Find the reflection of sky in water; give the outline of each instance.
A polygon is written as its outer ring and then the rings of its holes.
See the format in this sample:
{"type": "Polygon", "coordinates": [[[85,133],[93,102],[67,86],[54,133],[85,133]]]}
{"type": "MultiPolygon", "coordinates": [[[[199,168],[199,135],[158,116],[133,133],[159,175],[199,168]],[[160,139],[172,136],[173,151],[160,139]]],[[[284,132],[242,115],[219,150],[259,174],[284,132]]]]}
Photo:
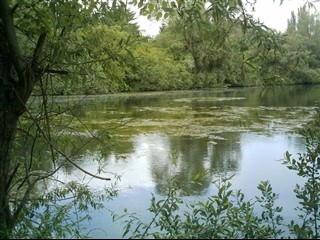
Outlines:
{"type": "MultiPolygon", "coordinates": [[[[238,169],[228,168],[226,166],[225,170],[235,171],[234,186],[245,190],[250,188],[252,192],[261,180],[271,180],[271,183],[275,183],[275,189],[288,188],[281,185],[290,185],[289,178],[295,178],[295,174],[287,169],[279,160],[283,159],[285,152],[295,153],[304,151],[301,137],[296,137],[283,135],[265,136],[246,133],[241,133],[239,142],[232,142],[231,138],[232,145],[240,144],[240,149],[230,150],[227,159],[234,158],[239,164],[238,169]],[[239,150],[242,154],[237,154],[239,150]]],[[[176,160],[172,160],[172,156],[170,146],[170,140],[167,135],[159,133],[153,133],[151,134],[142,134],[137,136],[133,139],[134,145],[133,152],[124,157],[111,154],[103,164],[103,172],[98,175],[112,178],[113,173],[121,176],[121,181],[120,185],[125,188],[133,187],[150,189],[155,187],[154,170],[163,173],[170,173],[172,177],[180,172],[183,164],[180,153],[176,160]]],[[[94,179],[86,175],[79,170],[74,169],[71,173],[65,174],[60,170],[59,177],[62,180],[75,180],[87,182],[96,187],[106,185],[103,181],[94,179]]],[[[213,147],[223,143],[212,144],[212,142],[208,142],[206,150],[207,150],[203,163],[205,169],[210,169],[212,162],[216,153],[213,147]]],[[[96,159],[98,156],[87,156],[85,162],[80,166],[93,174],[97,174],[98,162],[90,159],[96,159]]],[[[220,140],[222,142],[228,140],[220,140]]]]}
{"type": "Polygon", "coordinates": [[[302,144],[302,138],[288,136],[283,134],[267,137],[259,135],[259,136],[252,134],[243,134],[241,138],[242,157],[239,171],[233,180],[233,187],[237,189],[241,189],[245,194],[248,199],[252,198],[260,193],[257,187],[260,182],[263,181],[269,180],[274,192],[281,195],[276,203],[284,207],[284,215],[289,217],[292,219],[295,215],[292,210],[297,206],[298,201],[295,197],[293,190],[297,183],[302,184],[302,180],[297,176],[295,172],[288,170],[286,166],[282,164],[280,160],[283,160],[285,152],[288,151],[293,154],[294,157],[297,157],[297,153],[304,151],[302,144]]]}
{"type": "MultiPolygon", "coordinates": [[[[279,193],[280,197],[276,204],[284,207],[283,215],[292,218],[296,216],[293,210],[297,203],[293,191],[295,184],[299,182],[294,172],[290,171],[277,160],[283,159],[285,151],[287,150],[295,156],[295,153],[303,151],[302,143],[302,139],[296,136],[292,137],[282,134],[271,136],[266,136],[249,133],[240,133],[239,140],[227,135],[225,140],[217,140],[217,144],[208,143],[206,149],[207,152],[203,164],[206,169],[212,170],[212,166],[219,166],[214,164],[214,155],[219,154],[215,148],[219,144],[227,146],[228,154],[226,154],[227,158],[235,158],[238,163],[236,169],[232,169],[231,173],[236,173],[235,177],[232,179],[233,189],[240,189],[245,195],[247,199],[252,199],[259,194],[257,187],[260,181],[270,180],[275,193],[279,193]],[[229,146],[238,145],[239,148],[236,148],[234,153],[229,146]]],[[[145,215],[150,205],[151,192],[155,193],[156,184],[164,184],[163,181],[180,173],[184,168],[184,163],[181,155],[178,155],[177,161],[173,164],[170,158],[171,151],[170,147],[172,143],[167,135],[159,133],[153,133],[149,134],[142,134],[133,138],[133,151],[125,157],[117,157],[112,153],[105,162],[104,171],[108,173],[107,175],[112,177],[111,172],[121,175],[121,181],[119,186],[121,190],[120,195],[113,201],[106,204],[106,208],[121,214],[125,207],[131,212],[136,212],[140,214],[143,219],[150,219],[151,216],[145,215]],[[158,173],[161,173],[159,178],[158,173]]],[[[120,238],[123,231],[121,226],[116,226],[121,222],[113,223],[109,215],[101,212],[93,212],[92,227],[100,227],[107,231],[107,238],[120,238]]],[[[209,185],[203,195],[195,195],[187,198],[192,201],[203,200],[207,197],[217,192],[213,185],[209,185]]],[[[103,187],[106,182],[86,177],[88,182],[94,187],[103,187]]],[[[83,167],[90,171],[95,171],[98,165],[88,161],[83,167]]],[[[83,180],[83,174],[78,171],[74,171],[68,178],[83,180]]],[[[97,230],[92,232],[92,236],[99,237],[106,237],[105,232],[97,230]]],[[[214,171],[209,180],[215,180],[220,173],[214,171]]],[[[222,161],[220,165],[223,166],[227,161],[222,161]]],[[[225,171],[231,170],[226,166],[225,171]]]]}

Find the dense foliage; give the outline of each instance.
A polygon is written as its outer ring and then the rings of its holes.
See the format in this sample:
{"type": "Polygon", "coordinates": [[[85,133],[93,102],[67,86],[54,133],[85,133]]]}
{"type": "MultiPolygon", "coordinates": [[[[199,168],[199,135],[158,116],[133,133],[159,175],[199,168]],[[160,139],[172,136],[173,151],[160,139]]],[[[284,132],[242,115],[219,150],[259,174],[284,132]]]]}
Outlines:
{"type": "Polygon", "coordinates": [[[228,6],[228,1],[212,2],[209,11],[201,1],[194,4],[186,5],[183,13],[170,14],[158,35],[153,38],[141,35],[136,24],[132,23],[134,15],[126,5],[114,3],[101,19],[88,27],[82,27],[74,33],[72,45],[68,46],[81,55],[82,61],[86,66],[81,73],[72,71],[61,80],[57,80],[54,86],[53,94],[96,94],[127,91],[149,91],[206,88],[221,86],[245,86],[291,84],[308,84],[319,83],[319,65],[320,51],[319,36],[320,28],[319,15],[310,13],[310,9],[305,6],[300,7],[297,15],[293,12],[286,31],[283,33],[269,28],[245,13],[239,15],[244,8],[228,6]],[[217,12],[220,6],[228,10],[228,17],[223,13],[217,12]]]}

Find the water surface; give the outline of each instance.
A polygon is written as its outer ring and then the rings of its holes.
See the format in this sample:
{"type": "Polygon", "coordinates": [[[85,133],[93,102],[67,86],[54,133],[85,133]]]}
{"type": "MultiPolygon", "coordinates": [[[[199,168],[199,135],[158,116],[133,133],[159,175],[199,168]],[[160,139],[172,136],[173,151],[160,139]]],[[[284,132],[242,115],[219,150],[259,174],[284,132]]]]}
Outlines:
{"type": "MultiPolygon", "coordinates": [[[[234,175],[232,182],[234,189],[241,189],[249,200],[258,194],[257,186],[260,181],[270,180],[275,192],[281,194],[278,204],[284,207],[284,215],[288,218],[292,218],[296,215],[293,209],[297,203],[293,191],[295,184],[303,182],[280,162],[287,150],[295,156],[304,151],[304,139],[298,132],[311,117],[320,99],[320,86],[301,87],[297,86],[280,88],[265,89],[257,88],[221,89],[193,91],[123,94],[96,96],[58,97],[54,100],[56,104],[76,103],[73,113],[83,124],[77,124],[78,133],[92,134],[104,131],[108,133],[107,145],[91,144],[80,154],[76,155],[84,168],[95,173],[98,163],[95,159],[99,159],[102,164],[103,175],[113,178],[110,184],[115,182],[115,174],[121,176],[119,197],[105,204],[107,208],[120,214],[125,207],[130,212],[136,212],[146,219],[150,219],[147,213],[152,193],[160,197],[165,195],[168,187],[174,180],[180,187],[179,193],[189,200],[202,200],[216,192],[212,181],[223,175],[234,175]],[[194,182],[194,177],[200,172],[208,173],[198,181],[194,182]]],[[[121,238],[123,230],[121,225],[113,223],[108,213],[92,211],[92,224],[85,227],[89,229],[93,226],[92,236],[98,238],[121,238]]],[[[75,169],[71,168],[58,174],[62,180],[83,180],[98,188],[103,186],[107,183],[84,176],[75,169]]]]}

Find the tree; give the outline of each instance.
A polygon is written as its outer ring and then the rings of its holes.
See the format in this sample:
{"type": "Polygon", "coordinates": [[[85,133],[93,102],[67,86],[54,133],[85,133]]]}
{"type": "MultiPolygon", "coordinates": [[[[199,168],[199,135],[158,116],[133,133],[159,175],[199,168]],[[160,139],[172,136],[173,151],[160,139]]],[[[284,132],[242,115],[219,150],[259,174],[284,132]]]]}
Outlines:
{"type": "Polygon", "coordinates": [[[0,69],[1,73],[0,92],[0,143],[0,193],[1,197],[0,202],[0,231],[3,232],[7,229],[12,228],[15,224],[15,218],[21,211],[19,207],[13,214],[10,207],[10,196],[11,180],[17,170],[17,166],[12,168],[12,155],[13,143],[19,118],[25,111],[25,105],[36,82],[40,80],[41,74],[43,71],[39,65],[42,54],[43,47],[47,37],[47,33],[43,32],[40,34],[31,59],[25,61],[22,54],[16,33],[13,16],[18,6],[10,8],[8,1],[0,1],[0,14],[1,20],[0,25],[1,37],[0,50],[1,54],[0,69]]]}
{"type": "Polygon", "coordinates": [[[173,59],[172,55],[168,53],[163,49],[158,48],[147,42],[146,43],[140,42],[139,46],[136,46],[133,53],[134,53],[136,65],[137,70],[135,75],[129,76],[126,82],[130,88],[134,91],[153,91],[166,90],[189,89],[191,86],[191,75],[186,69],[183,65],[173,59]]]}
{"type": "Polygon", "coordinates": [[[282,36],[253,18],[246,12],[246,8],[239,2],[229,1],[211,1],[206,4],[195,1],[195,4],[186,5],[186,11],[170,18],[156,39],[156,43],[171,52],[178,61],[187,65],[194,75],[194,83],[193,87],[213,87],[219,85],[239,86],[260,85],[269,82],[277,82],[278,70],[273,72],[279,62],[278,58],[281,54],[280,47],[282,43],[282,36]]]}
{"type": "MultiPolygon", "coordinates": [[[[20,118],[24,113],[28,113],[27,101],[37,85],[41,87],[44,83],[44,75],[49,77],[53,74],[68,74],[62,67],[73,57],[65,51],[66,44],[71,33],[80,26],[83,26],[95,17],[99,17],[98,6],[103,6],[104,2],[96,1],[42,1],[32,0],[20,1],[2,0],[0,4],[0,127],[0,238],[6,238],[10,237],[10,232],[15,226],[37,182],[52,175],[57,169],[42,174],[32,175],[32,170],[26,159],[15,159],[13,149],[20,118]],[[20,180],[20,189],[23,189],[19,197],[13,204],[11,200],[15,186],[15,182],[18,172],[24,172],[24,176],[20,180]]],[[[41,135],[50,145],[52,161],[55,162],[59,150],[55,148],[51,141],[50,132],[50,125],[48,121],[46,131],[35,123],[41,135]]],[[[65,157],[66,162],[71,160],[65,157]]],[[[43,101],[45,105],[45,94],[43,101]]]]}
{"type": "Polygon", "coordinates": [[[283,68],[287,75],[290,82],[297,83],[317,83],[319,78],[320,55],[319,40],[320,27],[319,22],[319,15],[310,13],[309,9],[305,6],[304,6],[300,8],[299,7],[297,17],[292,11],[291,17],[288,22],[287,30],[284,36],[285,43],[283,45],[284,52],[281,57],[283,63],[283,68]]]}

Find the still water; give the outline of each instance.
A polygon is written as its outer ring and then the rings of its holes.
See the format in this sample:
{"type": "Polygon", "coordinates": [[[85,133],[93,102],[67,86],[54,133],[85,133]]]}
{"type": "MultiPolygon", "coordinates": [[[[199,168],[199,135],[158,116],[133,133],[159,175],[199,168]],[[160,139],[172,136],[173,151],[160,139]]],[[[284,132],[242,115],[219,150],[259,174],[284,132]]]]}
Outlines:
{"type": "MultiPolygon", "coordinates": [[[[147,213],[150,203],[151,194],[162,198],[173,179],[178,183],[181,196],[191,201],[203,200],[216,192],[212,181],[222,176],[234,175],[232,182],[233,189],[241,189],[248,200],[259,194],[257,186],[261,181],[270,180],[273,190],[280,195],[277,204],[284,207],[283,215],[289,219],[295,218],[296,214],[293,210],[297,202],[293,190],[296,183],[303,183],[294,173],[288,170],[280,161],[287,150],[295,156],[305,151],[304,140],[299,131],[312,116],[320,100],[320,86],[298,87],[299,86],[267,89],[256,88],[221,89],[194,91],[122,94],[100,96],[68,97],[58,97],[53,101],[57,104],[73,103],[75,107],[73,113],[81,123],[76,127],[79,134],[97,134],[104,132],[107,144],[88,144],[86,151],[76,156],[82,167],[95,174],[99,162],[102,166],[100,175],[113,178],[107,185],[115,183],[117,174],[122,180],[116,184],[120,190],[119,195],[113,201],[106,203],[106,208],[121,215],[125,207],[130,212],[135,212],[143,219],[150,219],[147,213]],[[208,173],[196,183],[192,182],[198,172],[208,173]]],[[[113,223],[109,211],[92,211],[92,222],[85,226],[93,238],[121,238],[124,225],[119,222],[113,223]]],[[[62,180],[81,180],[97,188],[105,187],[106,183],[84,175],[75,169],[60,171],[58,177],[62,180]]]]}

